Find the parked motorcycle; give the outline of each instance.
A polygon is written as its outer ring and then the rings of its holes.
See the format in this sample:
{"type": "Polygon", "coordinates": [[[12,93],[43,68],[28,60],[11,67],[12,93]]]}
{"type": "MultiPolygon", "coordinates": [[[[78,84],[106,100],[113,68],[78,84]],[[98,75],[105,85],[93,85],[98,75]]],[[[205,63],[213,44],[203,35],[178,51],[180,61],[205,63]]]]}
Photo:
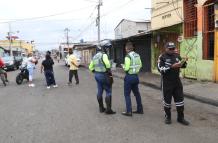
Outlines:
{"type": "Polygon", "coordinates": [[[16,78],[16,82],[18,85],[22,84],[24,79],[27,79],[25,80],[29,81],[29,73],[27,69],[27,66],[21,66],[20,68],[20,72],[17,76],[16,78]]]}

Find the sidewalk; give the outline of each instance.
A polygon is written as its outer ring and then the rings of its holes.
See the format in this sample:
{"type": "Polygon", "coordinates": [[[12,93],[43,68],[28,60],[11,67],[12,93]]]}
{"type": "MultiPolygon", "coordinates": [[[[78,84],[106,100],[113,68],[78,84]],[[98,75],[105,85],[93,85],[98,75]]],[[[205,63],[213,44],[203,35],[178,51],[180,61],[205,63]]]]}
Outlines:
{"type": "MultiPolygon", "coordinates": [[[[218,84],[210,82],[203,82],[194,80],[186,79],[181,79],[183,84],[184,92],[185,97],[204,103],[212,105],[218,107],[218,84]]],[[[139,78],[140,76],[140,83],[146,86],[161,90],[160,85],[160,75],[158,75],[150,73],[140,73],[139,78]]],[[[125,74],[122,70],[122,69],[117,68],[113,73],[114,77],[115,77],[123,79],[125,75],[125,74]]]]}

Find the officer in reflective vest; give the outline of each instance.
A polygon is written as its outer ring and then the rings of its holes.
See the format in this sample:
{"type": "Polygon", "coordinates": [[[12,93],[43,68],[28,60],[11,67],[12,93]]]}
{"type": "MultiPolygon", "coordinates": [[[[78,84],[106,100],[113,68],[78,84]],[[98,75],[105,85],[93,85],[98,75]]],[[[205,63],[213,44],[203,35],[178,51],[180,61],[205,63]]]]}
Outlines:
{"type": "Polygon", "coordinates": [[[123,68],[126,73],[126,75],[124,81],[124,93],[126,104],[126,111],[122,113],[123,115],[128,116],[132,116],[132,113],[141,114],[143,114],[143,107],[141,101],[141,97],[138,86],[139,82],[138,73],[139,73],[142,66],[141,60],[139,54],[133,51],[134,49],[132,42],[127,42],[125,47],[127,54],[125,58],[125,64],[124,62],[123,68]],[[136,99],[137,105],[137,110],[136,110],[132,112],[131,97],[130,98],[131,91],[132,91],[136,99]]]}
{"type": "Polygon", "coordinates": [[[112,76],[111,71],[111,66],[110,62],[106,53],[108,49],[112,47],[112,45],[110,41],[102,41],[97,47],[97,53],[93,58],[89,66],[90,71],[91,71],[95,74],[95,78],[97,83],[98,92],[97,94],[97,98],[99,105],[99,109],[100,113],[106,112],[104,113],[108,114],[113,114],[117,113],[115,112],[111,109],[112,103],[112,84],[111,80],[110,80],[112,76]],[[106,91],[106,95],[105,99],[106,105],[107,106],[106,109],[104,108],[103,99],[103,93],[104,89],[106,91]]]}

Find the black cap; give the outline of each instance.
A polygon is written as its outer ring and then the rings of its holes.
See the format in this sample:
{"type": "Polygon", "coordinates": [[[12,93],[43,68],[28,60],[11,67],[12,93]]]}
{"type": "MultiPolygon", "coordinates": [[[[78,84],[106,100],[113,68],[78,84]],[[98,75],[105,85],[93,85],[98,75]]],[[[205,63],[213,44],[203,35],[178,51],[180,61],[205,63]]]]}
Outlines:
{"type": "Polygon", "coordinates": [[[169,43],[166,43],[165,48],[172,49],[176,48],[176,47],[175,43],[171,42],[167,42],[169,43]]]}

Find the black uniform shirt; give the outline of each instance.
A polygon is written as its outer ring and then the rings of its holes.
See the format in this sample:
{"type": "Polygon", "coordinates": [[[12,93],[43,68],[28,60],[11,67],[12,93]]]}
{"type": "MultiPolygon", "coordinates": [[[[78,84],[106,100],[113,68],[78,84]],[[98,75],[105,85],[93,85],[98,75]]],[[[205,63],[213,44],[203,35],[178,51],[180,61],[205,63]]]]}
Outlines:
{"type": "MultiPolygon", "coordinates": [[[[163,54],[159,56],[158,65],[158,69],[159,71],[162,75],[164,81],[173,82],[180,81],[179,75],[180,73],[180,68],[176,68],[176,69],[171,68],[171,67],[173,64],[181,62],[181,56],[180,58],[179,54],[174,53],[174,54],[163,53],[163,54]]],[[[187,63],[185,62],[182,66],[182,68],[185,68],[187,63]]]]}

